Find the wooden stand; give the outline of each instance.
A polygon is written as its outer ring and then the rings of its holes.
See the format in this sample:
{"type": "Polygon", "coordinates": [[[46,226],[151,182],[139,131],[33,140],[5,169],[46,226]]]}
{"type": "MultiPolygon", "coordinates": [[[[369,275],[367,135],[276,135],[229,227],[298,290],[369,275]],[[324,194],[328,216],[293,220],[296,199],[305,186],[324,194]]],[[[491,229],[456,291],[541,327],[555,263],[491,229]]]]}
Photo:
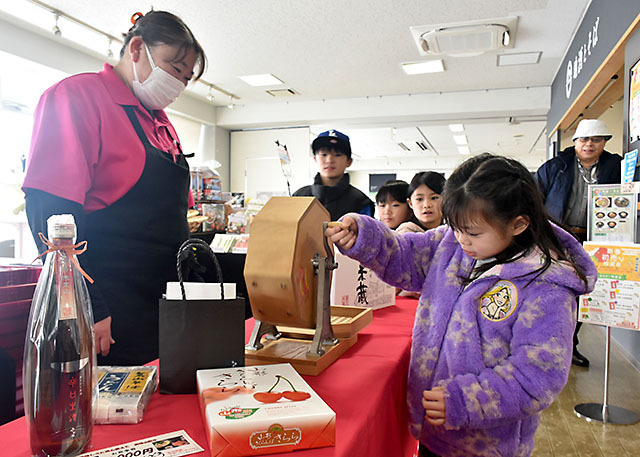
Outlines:
{"type": "Polygon", "coordinates": [[[281,338],[264,341],[264,347],[258,351],[245,350],[245,365],[256,365],[276,363],[291,363],[299,373],[309,375],[317,375],[338,358],[349,348],[357,342],[357,333],[371,323],[373,315],[371,309],[365,308],[342,306],[331,306],[331,325],[335,335],[338,339],[337,345],[330,346],[323,355],[316,357],[309,355],[311,342],[316,329],[299,328],[279,326],[278,331],[281,338]]]}
{"type": "Polygon", "coordinates": [[[340,339],[337,344],[326,348],[323,355],[316,357],[308,355],[313,341],[296,338],[291,338],[282,336],[278,339],[265,342],[263,348],[256,351],[249,350],[245,350],[245,365],[260,365],[280,363],[290,363],[300,374],[311,375],[315,376],[319,374],[332,363],[336,360],[348,349],[356,343],[357,339],[357,335],[355,335],[347,339],[340,339]]]}
{"type": "MultiPolygon", "coordinates": [[[[372,310],[369,308],[346,306],[331,306],[331,325],[335,336],[340,339],[348,339],[355,335],[372,322],[373,316],[372,310]]],[[[315,330],[313,329],[278,326],[278,330],[283,337],[306,339],[312,338],[315,330]]]]}
{"type": "Polygon", "coordinates": [[[341,339],[336,338],[331,322],[330,291],[332,270],[336,268],[332,249],[324,235],[330,215],[314,197],[272,197],[251,224],[251,235],[244,272],[253,313],[256,323],[245,350],[245,364],[250,365],[281,363],[290,363],[302,374],[317,375],[333,362],[357,341],[357,334],[349,330],[348,337],[341,339]],[[283,334],[283,328],[297,330],[283,334]],[[307,330],[301,334],[300,329],[307,330]]]}

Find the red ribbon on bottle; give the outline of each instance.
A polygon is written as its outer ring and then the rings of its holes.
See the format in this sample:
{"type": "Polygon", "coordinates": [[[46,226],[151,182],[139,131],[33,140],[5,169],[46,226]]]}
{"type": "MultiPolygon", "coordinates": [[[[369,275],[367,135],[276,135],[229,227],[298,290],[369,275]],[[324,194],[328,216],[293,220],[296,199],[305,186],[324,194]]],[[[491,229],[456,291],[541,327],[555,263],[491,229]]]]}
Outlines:
{"type": "Polygon", "coordinates": [[[40,232],[38,234],[41,240],[49,249],[40,254],[32,263],[36,260],[44,256],[48,253],[61,250],[64,251],[71,260],[73,264],[88,281],[93,284],[94,280],[83,270],[75,256],[79,255],[85,252],[87,248],[87,241],[83,241],[74,245],[57,246],[51,242],[40,232]]]}

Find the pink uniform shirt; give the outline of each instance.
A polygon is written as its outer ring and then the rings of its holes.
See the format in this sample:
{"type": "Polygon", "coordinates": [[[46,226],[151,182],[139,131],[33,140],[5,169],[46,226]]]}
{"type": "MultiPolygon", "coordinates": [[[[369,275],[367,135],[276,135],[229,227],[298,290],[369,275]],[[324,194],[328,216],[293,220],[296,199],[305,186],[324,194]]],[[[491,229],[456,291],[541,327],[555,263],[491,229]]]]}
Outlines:
{"type": "MultiPolygon", "coordinates": [[[[134,106],[137,117],[152,146],[172,154],[178,154],[178,136],[164,111],[154,111],[155,117],[151,116],[109,64],[105,64],[103,72],[74,75],[61,81],[50,88],[43,94],[36,109],[30,154],[23,188],[34,188],[82,204],[86,212],[92,212],[109,206],[121,198],[136,184],[142,173],[145,163],[145,149],[121,105],[134,106]]],[[[193,205],[193,198],[189,195],[189,205],[193,205]]]]}

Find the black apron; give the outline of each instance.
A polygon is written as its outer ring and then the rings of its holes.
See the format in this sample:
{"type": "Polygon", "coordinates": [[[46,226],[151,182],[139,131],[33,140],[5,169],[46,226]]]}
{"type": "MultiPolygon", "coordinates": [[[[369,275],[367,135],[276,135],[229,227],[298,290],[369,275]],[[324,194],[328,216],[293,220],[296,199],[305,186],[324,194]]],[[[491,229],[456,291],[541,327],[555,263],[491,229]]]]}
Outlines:
{"type": "Polygon", "coordinates": [[[190,177],[188,165],[181,150],[174,163],[173,155],[152,146],[143,130],[132,106],[122,106],[145,149],[146,158],[143,171],[137,183],[121,198],[109,206],[86,215],[86,227],[85,238],[88,242],[88,249],[82,256],[81,263],[96,281],[95,285],[111,312],[111,334],[115,341],[106,357],[98,356],[99,365],[137,365],[146,363],[158,357],[158,301],[165,291],[167,281],[176,281],[176,254],[179,247],[190,235],[186,218],[190,177]]]}

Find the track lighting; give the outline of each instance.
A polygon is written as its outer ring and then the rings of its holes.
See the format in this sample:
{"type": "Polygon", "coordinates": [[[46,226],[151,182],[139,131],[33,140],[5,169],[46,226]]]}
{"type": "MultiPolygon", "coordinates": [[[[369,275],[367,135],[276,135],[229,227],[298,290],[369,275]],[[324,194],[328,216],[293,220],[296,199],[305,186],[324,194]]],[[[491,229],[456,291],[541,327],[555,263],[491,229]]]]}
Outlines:
{"type": "Polygon", "coordinates": [[[53,28],[52,29],[53,34],[57,37],[60,37],[62,34],[60,29],[58,25],[59,15],[60,14],[54,13],[55,20],[55,24],[53,28]]]}
{"type": "Polygon", "coordinates": [[[110,38],[109,37],[108,42],[107,57],[111,60],[114,56],[112,49],[111,50],[113,40],[110,38]]]}

